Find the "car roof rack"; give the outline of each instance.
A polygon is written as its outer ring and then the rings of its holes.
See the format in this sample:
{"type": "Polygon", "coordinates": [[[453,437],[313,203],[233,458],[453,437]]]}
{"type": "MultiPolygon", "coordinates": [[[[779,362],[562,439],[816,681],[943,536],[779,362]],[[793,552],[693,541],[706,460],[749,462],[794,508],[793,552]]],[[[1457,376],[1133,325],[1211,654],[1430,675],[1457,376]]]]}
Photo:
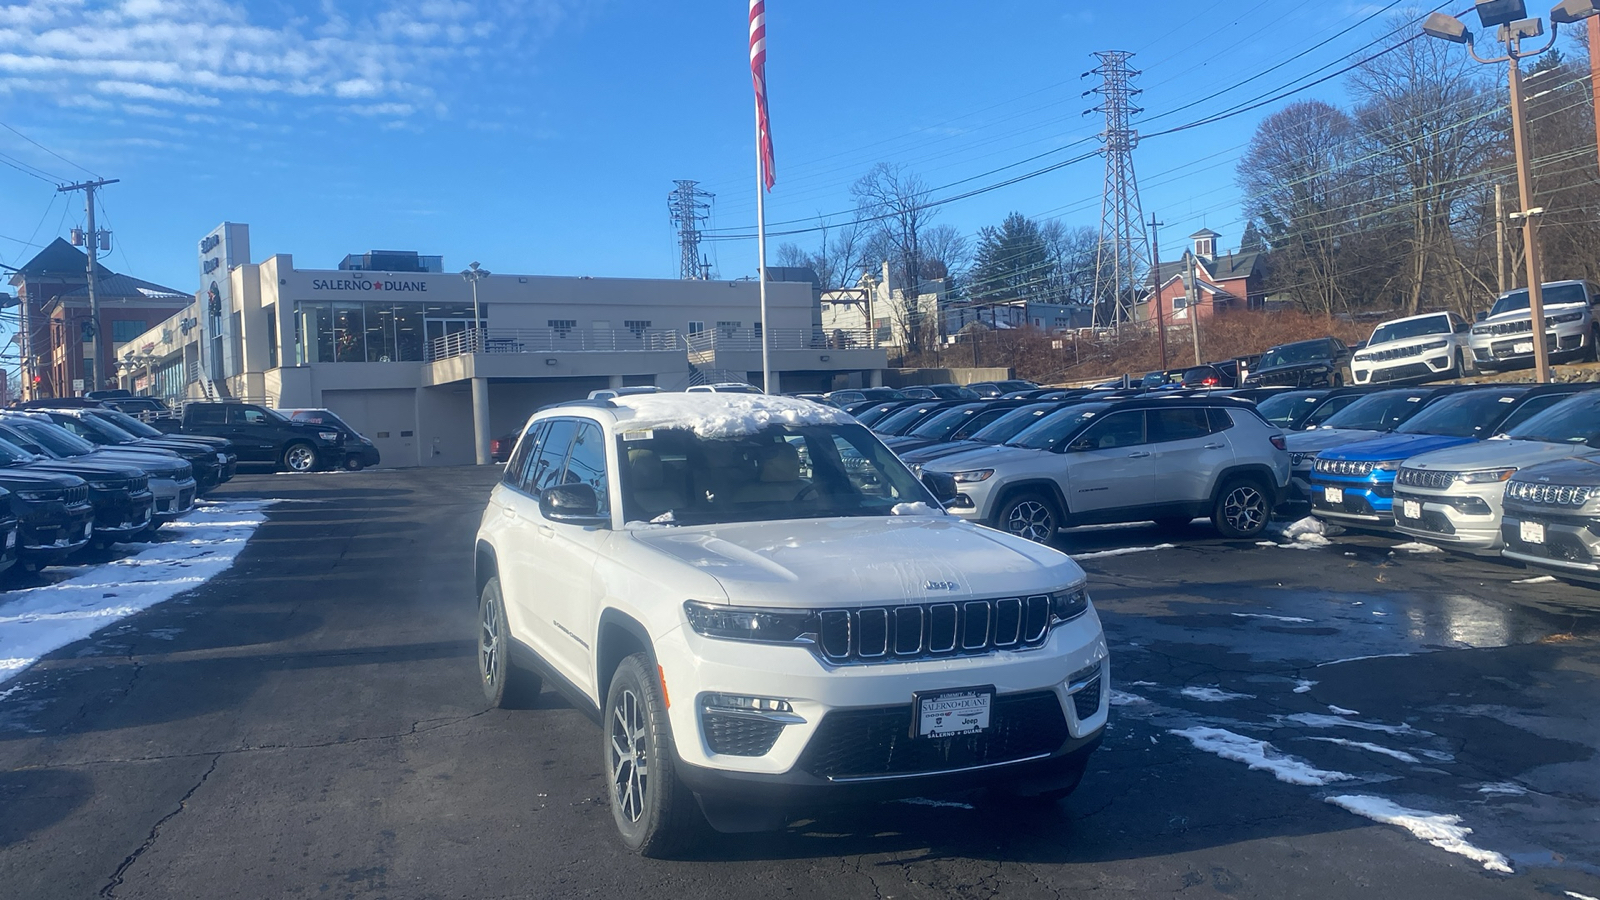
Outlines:
{"type": "Polygon", "coordinates": [[[615,409],[620,408],[611,399],[599,399],[595,400],[585,399],[578,399],[550,404],[539,407],[536,412],[543,412],[550,409],[569,408],[588,408],[615,409]]]}

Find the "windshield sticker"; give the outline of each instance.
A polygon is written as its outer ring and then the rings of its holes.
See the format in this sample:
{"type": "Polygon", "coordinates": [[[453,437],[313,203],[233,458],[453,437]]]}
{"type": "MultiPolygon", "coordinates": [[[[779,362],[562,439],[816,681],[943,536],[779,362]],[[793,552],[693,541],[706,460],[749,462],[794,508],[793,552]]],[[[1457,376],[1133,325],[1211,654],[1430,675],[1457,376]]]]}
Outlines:
{"type": "Polygon", "coordinates": [[[646,441],[654,439],[654,434],[653,430],[638,431],[624,432],[621,438],[626,442],[646,441]]]}

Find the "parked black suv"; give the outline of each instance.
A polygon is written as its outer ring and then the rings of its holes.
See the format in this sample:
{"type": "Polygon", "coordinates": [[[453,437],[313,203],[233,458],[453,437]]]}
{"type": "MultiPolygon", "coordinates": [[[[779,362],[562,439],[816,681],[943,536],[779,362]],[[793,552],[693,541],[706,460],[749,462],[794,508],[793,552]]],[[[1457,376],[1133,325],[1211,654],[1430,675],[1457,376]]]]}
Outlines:
{"type": "Polygon", "coordinates": [[[89,498],[94,510],[92,537],[99,544],[105,545],[130,538],[151,527],[154,510],[154,499],[144,470],[130,463],[100,460],[93,461],[59,460],[31,454],[12,444],[12,448],[25,453],[29,458],[24,464],[28,470],[71,475],[83,479],[89,488],[89,498]]]}
{"type": "Polygon", "coordinates": [[[12,568],[18,560],[18,546],[19,540],[17,516],[13,513],[10,492],[0,487],[0,536],[0,572],[4,572],[12,568]]]}
{"type": "Polygon", "coordinates": [[[177,443],[215,452],[221,465],[218,482],[225,483],[233,478],[237,470],[238,456],[231,441],[223,438],[163,432],[149,423],[116,409],[91,409],[88,414],[95,418],[109,423],[137,438],[170,443],[177,443]]]}
{"type": "Polygon", "coordinates": [[[1337,338],[1328,337],[1276,346],[1265,352],[1256,368],[1252,369],[1245,382],[1246,386],[1274,386],[1307,387],[1326,386],[1339,387],[1351,382],[1349,368],[1354,352],[1337,338]]]}
{"type": "Polygon", "coordinates": [[[0,440],[0,487],[10,492],[10,505],[18,524],[18,555],[23,567],[32,570],[61,561],[87,544],[93,535],[94,508],[90,501],[88,483],[83,479],[73,475],[26,468],[34,461],[32,455],[10,443],[0,440]]]}
{"type": "MultiPolygon", "coordinates": [[[[329,409],[285,409],[279,411],[292,421],[326,427],[343,432],[345,451],[342,466],[351,472],[379,465],[381,457],[378,450],[371,440],[360,434],[329,409]]],[[[510,447],[505,451],[509,457],[510,447]]]]}
{"type": "Polygon", "coordinates": [[[0,413],[0,438],[11,442],[37,456],[63,461],[132,465],[145,472],[155,503],[153,517],[157,527],[175,519],[192,508],[197,494],[197,485],[193,478],[191,465],[172,451],[151,449],[145,450],[100,449],[51,421],[26,413],[0,413]]]}
{"type": "Polygon", "coordinates": [[[200,495],[205,495],[224,481],[226,465],[224,455],[210,448],[169,436],[156,439],[137,437],[94,413],[99,410],[68,409],[64,410],[40,410],[50,417],[51,421],[96,446],[129,450],[169,450],[176,453],[191,465],[200,495]]]}
{"type": "Polygon", "coordinates": [[[241,462],[270,463],[293,472],[309,472],[332,465],[342,465],[345,460],[345,436],[341,431],[324,426],[292,421],[281,413],[258,405],[232,402],[197,402],[185,404],[183,415],[182,434],[222,437],[232,442],[241,462]]]}

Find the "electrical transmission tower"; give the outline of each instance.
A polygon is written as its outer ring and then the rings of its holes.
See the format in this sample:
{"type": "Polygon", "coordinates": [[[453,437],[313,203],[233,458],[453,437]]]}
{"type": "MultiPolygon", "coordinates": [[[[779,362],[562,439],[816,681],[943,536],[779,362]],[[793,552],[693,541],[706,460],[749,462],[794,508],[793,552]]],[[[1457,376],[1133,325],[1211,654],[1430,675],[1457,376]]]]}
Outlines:
{"type": "Polygon", "coordinates": [[[1100,64],[1085,75],[1100,75],[1102,84],[1085,93],[1101,95],[1102,104],[1084,114],[1103,112],[1106,122],[1102,151],[1106,164],[1094,292],[1094,325],[1120,329],[1123,322],[1131,320],[1150,265],[1150,247],[1144,223],[1132,156],[1140,138],[1130,123],[1133,116],[1144,111],[1132,103],[1142,92],[1132,87],[1131,81],[1141,73],[1128,66],[1133,54],[1119,50],[1094,53],[1100,64]]]}
{"type": "Polygon", "coordinates": [[[709,280],[710,263],[700,256],[701,225],[708,219],[713,194],[698,189],[698,182],[691,180],[675,180],[676,189],[669,194],[668,203],[671,220],[679,235],[680,261],[680,278],[686,280],[709,280]]]}

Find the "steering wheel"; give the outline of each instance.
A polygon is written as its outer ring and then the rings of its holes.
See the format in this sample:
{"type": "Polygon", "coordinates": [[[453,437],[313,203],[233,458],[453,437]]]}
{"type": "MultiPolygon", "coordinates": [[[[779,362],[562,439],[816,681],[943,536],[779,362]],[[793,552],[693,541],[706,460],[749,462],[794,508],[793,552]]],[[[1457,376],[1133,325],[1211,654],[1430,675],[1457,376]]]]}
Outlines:
{"type": "Polygon", "coordinates": [[[806,485],[800,489],[791,502],[798,502],[810,496],[815,496],[819,493],[817,483],[813,482],[806,485]]]}

